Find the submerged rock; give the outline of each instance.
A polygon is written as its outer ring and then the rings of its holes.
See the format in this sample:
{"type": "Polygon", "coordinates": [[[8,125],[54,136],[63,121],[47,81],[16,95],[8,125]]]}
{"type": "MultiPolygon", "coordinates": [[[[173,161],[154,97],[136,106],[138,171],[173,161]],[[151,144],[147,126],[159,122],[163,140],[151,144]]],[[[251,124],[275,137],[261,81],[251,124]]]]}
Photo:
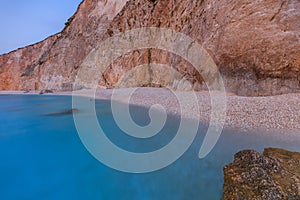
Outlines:
{"type": "Polygon", "coordinates": [[[225,179],[223,189],[224,192],[222,200],[240,200],[244,199],[267,200],[278,200],[283,199],[296,200],[300,200],[300,153],[287,151],[282,149],[268,148],[262,154],[253,150],[245,150],[240,152],[235,155],[234,162],[228,165],[224,169],[224,177],[225,179]]]}
{"type": "Polygon", "coordinates": [[[79,110],[74,108],[72,109],[66,110],[58,112],[46,114],[45,116],[56,116],[65,115],[69,115],[75,113],[79,112],[77,111],[79,110]]]}

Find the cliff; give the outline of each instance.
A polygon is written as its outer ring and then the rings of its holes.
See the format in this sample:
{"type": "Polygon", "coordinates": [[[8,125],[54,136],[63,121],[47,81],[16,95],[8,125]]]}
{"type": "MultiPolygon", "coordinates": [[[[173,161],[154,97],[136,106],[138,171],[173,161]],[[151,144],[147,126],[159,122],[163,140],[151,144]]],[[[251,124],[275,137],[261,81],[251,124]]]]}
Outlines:
{"type": "Polygon", "coordinates": [[[247,150],[239,152],[235,156],[234,162],[224,168],[225,180],[223,189],[224,191],[223,200],[253,199],[258,200],[266,200],[283,199],[296,200],[300,199],[300,153],[288,151],[281,149],[268,148],[270,149],[265,149],[264,153],[262,154],[253,150],[247,150]]]}
{"type": "MultiPolygon", "coordinates": [[[[170,28],[183,33],[197,40],[210,54],[221,71],[228,92],[233,92],[240,95],[272,95],[300,91],[300,0],[267,0],[263,1],[259,0],[248,1],[222,0],[215,1],[201,0],[190,1],[186,0],[85,0],[80,5],[76,13],[70,19],[63,31],[37,44],[20,49],[4,55],[0,56],[0,90],[41,90],[46,89],[59,90],[71,90],[77,72],[86,56],[101,42],[113,35],[130,29],[153,26],[157,27],[170,28]]],[[[189,80],[195,90],[204,89],[205,85],[201,76],[184,60],[170,53],[152,49],[135,51],[116,60],[103,75],[99,82],[100,86],[108,88],[116,87],[116,83],[130,70],[136,66],[150,62],[166,64],[170,66],[189,80]]],[[[150,83],[142,86],[164,86],[157,83],[150,83]]],[[[146,75],[137,73],[136,79],[143,79],[146,75]]]]}

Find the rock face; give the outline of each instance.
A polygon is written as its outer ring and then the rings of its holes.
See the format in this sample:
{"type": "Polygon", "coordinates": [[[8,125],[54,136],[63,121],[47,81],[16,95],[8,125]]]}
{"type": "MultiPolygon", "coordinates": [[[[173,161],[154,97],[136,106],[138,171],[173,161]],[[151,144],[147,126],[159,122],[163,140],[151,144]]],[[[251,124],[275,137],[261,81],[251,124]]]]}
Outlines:
{"type": "Polygon", "coordinates": [[[234,162],[224,168],[225,182],[223,188],[224,191],[223,200],[240,200],[244,199],[267,200],[283,199],[296,200],[300,199],[300,153],[295,153],[280,149],[274,149],[270,148],[265,150],[263,154],[252,150],[247,150],[239,152],[235,156],[234,162]]]}
{"type": "MultiPolygon", "coordinates": [[[[103,41],[113,35],[130,29],[153,26],[172,29],[185,34],[197,40],[210,54],[222,73],[227,91],[242,95],[269,95],[300,91],[300,0],[294,0],[281,1],[277,0],[243,0],[239,1],[231,0],[197,0],[193,1],[185,0],[84,0],[73,17],[71,17],[63,31],[37,44],[26,47],[4,55],[0,56],[0,90],[41,90],[45,89],[58,90],[71,90],[77,72],[86,56],[103,41]]],[[[99,86],[113,88],[126,74],[130,70],[137,66],[149,63],[159,63],[168,65],[190,81],[194,89],[204,89],[205,85],[201,76],[189,63],[175,55],[157,50],[152,49],[135,51],[119,58],[111,66],[99,79],[99,86]]],[[[145,83],[144,77],[150,77],[144,86],[164,86],[164,83],[150,82],[154,80],[161,80],[161,77],[152,78],[150,74],[143,74],[137,73],[137,87],[140,82],[145,83]]]]}

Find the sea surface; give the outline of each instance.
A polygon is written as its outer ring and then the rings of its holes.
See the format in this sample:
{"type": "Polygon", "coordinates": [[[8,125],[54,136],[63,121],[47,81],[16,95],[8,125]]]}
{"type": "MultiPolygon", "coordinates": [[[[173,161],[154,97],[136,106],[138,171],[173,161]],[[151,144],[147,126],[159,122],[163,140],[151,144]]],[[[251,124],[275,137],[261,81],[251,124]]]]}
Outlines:
{"type": "MultiPolygon", "coordinates": [[[[94,158],[86,149],[80,140],[73,121],[73,115],[69,112],[65,112],[72,108],[72,98],[68,96],[13,95],[0,95],[0,200],[108,200],[112,199],[133,200],[169,200],[194,199],[213,200],[222,198],[223,172],[223,167],[233,161],[234,154],[243,149],[255,149],[262,152],[265,147],[278,147],[293,151],[300,151],[300,138],[293,138],[283,135],[279,137],[268,134],[224,130],[219,141],[211,153],[205,159],[199,159],[198,155],[207,127],[199,123],[198,134],[192,145],[182,157],[169,166],[158,171],[144,174],[132,174],[117,171],[106,166],[94,158]]],[[[123,148],[133,152],[146,152],[161,148],[173,139],[178,127],[179,119],[173,116],[168,117],[166,125],[158,135],[144,141],[132,138],[121,131],[114,121],[108,101],[97,101],[96,106],[99,122],[112,142],[123,148]]],[[[143,125],[149,124],[148,110],[140,107],[131,106],[130,110],[132,117],[138,124],[143,125]]]]}

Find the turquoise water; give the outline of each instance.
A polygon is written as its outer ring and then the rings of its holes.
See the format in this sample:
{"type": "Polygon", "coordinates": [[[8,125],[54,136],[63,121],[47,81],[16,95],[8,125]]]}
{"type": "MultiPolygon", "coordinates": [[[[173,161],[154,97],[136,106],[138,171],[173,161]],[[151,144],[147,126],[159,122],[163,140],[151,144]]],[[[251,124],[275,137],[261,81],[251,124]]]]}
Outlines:
{"type": "MultiPolygon", "coordinates": [[[[161,170],[145,174],[130,174],[116,171],[105,166],[91,156],[80,141],[75,128],[72,115],[56,113],[71,109],[71,97],[61,96],[15,95],[0,95],[0,200],[37,200],[75,200],[126,199],[134,200],[171,199],[200,199],[207,200],[220,199],[222,195],[223,173],[223,166],[231,162],[235,153],[240,150],[250,148],[261,151],[266,147],[280,147],[295,151],[300,151],[300,138],[289,140],[284,137],[277,138],[247,133],[225,130],[214,150],[203,160],[198,159],[198,153],[206,130],[205,126],[200,124],[199,132],[193,144],[181,158],[171,165],[161,170]]],[[[156,137],[143,141],[131,138],[116,127],[109,108],[109,102],[98,101],[96,106],[101,123],[110,139],[119,146],[128,150],[136,152],[145,152],[160,148],[171,140],[178,126],[178,119],[170,116],[164,129],[156,137]]],[[[131,107],[133,118],[142,125],[150,121],[146,116],[147,111],[138,107],[131,107]]]]}

